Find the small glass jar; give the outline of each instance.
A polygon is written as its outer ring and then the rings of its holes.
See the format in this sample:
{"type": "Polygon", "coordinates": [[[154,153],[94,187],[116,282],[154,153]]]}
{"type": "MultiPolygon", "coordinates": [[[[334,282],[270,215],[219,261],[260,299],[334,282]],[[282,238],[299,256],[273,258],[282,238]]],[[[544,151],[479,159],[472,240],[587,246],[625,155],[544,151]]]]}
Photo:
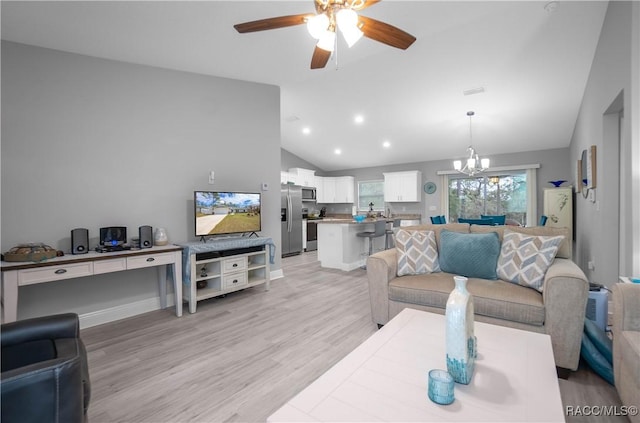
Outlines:
{"type": "Polygon", "coordinates": [[[437,404],[446,405],[451,404],[454,400],[454,378],[445,370],[435,369],[428,372],[428,395],[431,400],[437,404]]]}

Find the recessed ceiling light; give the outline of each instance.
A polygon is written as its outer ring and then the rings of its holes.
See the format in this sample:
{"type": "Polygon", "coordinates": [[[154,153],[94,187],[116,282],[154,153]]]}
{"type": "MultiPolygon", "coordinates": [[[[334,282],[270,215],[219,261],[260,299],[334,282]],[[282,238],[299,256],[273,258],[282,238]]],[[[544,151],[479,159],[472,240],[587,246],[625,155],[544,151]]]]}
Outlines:
{"type": "Polygon", "coordinates": [[[310,134],[311,130],[309,127],[304,127],[302,130],[303,134],[307,135],[310,134]]]}
{"type": "Polygon", "coordinates": [[[338,149],[338,148],[334,150],[334,152],[336,155],[340,155],[342,153],[341,150],[342,149],[338,149]]]}
{"type": "Polygon", "coordinates": [[[354,119],[355,123],[360,124],[364,122],[364,116],[360,115],[356,115],[354,119]]]}
{"type": "Polygon", "coordinates": [[[391,144],[389,141],[386,141],[382,143],[383,147],[388,148],[392,145],[391,144]]]}

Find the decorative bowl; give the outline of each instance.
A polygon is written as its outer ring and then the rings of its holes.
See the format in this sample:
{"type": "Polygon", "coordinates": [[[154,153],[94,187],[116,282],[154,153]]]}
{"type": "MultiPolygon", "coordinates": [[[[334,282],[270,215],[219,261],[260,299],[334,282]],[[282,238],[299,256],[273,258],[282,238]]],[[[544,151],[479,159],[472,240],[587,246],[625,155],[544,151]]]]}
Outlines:
{"type": "Polygon", "coordinates": [[[356,222],[360,223],[364,221],[366,217],[365,215],[355,215],[353,217],[356,222]]]}

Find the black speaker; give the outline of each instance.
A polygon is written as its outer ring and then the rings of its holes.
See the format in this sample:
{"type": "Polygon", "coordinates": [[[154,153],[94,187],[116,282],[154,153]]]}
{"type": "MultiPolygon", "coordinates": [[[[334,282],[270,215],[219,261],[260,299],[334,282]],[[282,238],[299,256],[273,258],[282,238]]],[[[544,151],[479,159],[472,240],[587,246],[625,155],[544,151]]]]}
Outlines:
{"type": "Polygon", "coordinates": [[[140,248],[151,248],[153,245],[153,238],[152,227],[147,225],[139,226],[139,234],[140,248]]]}
{"type": "Polygon", "coordinates": [[[84,228],[78,228],[71,230],[71,250],[72,254],[84,254],[88,253],[89,247],[89,239],[88,230],[84,228]]]}

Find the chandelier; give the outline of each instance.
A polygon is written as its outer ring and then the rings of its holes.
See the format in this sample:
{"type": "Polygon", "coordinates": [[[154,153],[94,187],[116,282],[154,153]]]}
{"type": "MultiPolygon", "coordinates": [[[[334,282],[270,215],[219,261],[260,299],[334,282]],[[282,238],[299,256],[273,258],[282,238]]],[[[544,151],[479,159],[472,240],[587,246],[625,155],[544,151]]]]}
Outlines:
{"type": "Polygon", "coordinates": [[[317,47],[330,52],[334,52],[337,28],[342,34],[349,48],[351,47],[364,35],[359,26],[358,14],[355,11],[365,7],[366,0],[315,0],[317,14],[307,20],[307,28],[312,37],[318,40],[317,47]]]}
{"type": "Polygon", "coordinates": [[[467,150],[468,157],[463,168],[461,159],[453,161],[454,169],[469,176],[473,176],[486,170],[489,168],[490,160],[487,158],[480,159],[474,148],[472,146],[472,118],[475,114],[472,110],[466,113],[469,118],[469,122],[470,144],[467,150]]]}

